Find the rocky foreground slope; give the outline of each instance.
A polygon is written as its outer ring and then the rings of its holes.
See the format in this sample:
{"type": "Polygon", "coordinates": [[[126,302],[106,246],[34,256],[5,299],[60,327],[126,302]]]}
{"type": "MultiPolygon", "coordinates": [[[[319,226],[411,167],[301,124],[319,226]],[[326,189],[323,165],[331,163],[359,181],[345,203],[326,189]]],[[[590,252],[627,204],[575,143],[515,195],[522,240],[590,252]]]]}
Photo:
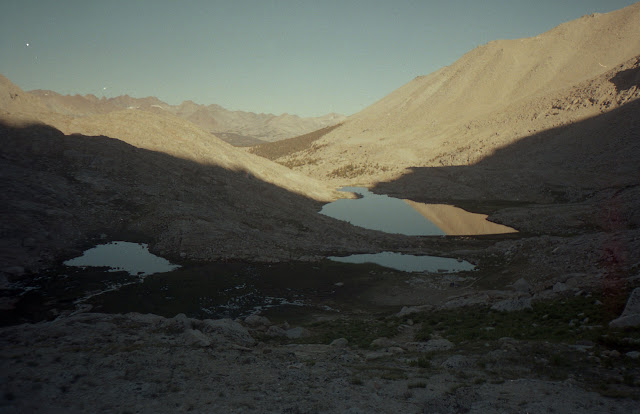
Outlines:
{"type": "Polygon", "coordinates": [[[173,412],[294,413],[349,412],[458,413],[551,412],[612,413],[640,413],[637,391],[639,355],[637,348],[640,339],[611,332],[608,346],[584,338],[572,344],[557,343],[559,338],[586,337],[602,319],[597,315],[604,304],[595,305],[594,313],[587,304],[598,300],[590,296],[576,301],[570,293],[563,302],[548,302],[528,312],[499,313],[486,309],[487,320],[474,320],[448,310],[432,311],[426,317],[407,308],[399,316],[369,323],[370,333],[397,333],[394,338],[372,336],[366,350],[357,346],[366,337],[340,337],[346,325],[318,325],[312,330],[275,324],[263,317],[253,316],[242,321],[190,319],[181,314],[173,318],[137,314],[115,315],[84,313],[45,323],[2,328],[2,411],[8,413],[41,412],[169,413],[173,412]],[[546,337],[547,341],[503,336],[506,328],[511,334],[546,337]],[[329,330],[330,343],[316,334],[320,329],[329,330]],[[581,310],[582,318],[565,321],[581,310]],[[430,331],[449,336],[448,340],[430,331]]]}

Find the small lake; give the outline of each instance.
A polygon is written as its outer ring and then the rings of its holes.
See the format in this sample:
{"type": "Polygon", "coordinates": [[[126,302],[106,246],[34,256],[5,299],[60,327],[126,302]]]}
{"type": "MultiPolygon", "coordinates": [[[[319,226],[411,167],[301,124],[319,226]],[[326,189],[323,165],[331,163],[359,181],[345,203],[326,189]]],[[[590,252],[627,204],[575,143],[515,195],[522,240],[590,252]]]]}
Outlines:
{"type": "Polygon", "coordinates": [[[361,198],[353,199],[340,199],[326,205],[321,209],[320,213],[330,217],[348,222],[359,227],[391,233],[415,236],[459,235],[503,234],[517,231],[512,228],[488,221],[486,215],[468,212],[458,207],[441,204],[427,204],[375,194],[363,187],[342,187],[340,191],[357,193],[361,198]]]}
{"type": "MultiPolygon", "coordinates": [[[[427,204],[375,194],[363,187],[342,187],[340,191],[356,193],[361,197],[354,199],[340,199],[325,205],[319,213],[330,217],[348,222],[359,227],[391,233],[418,236],[469,235],[496,234],[517,232],[512,228],[488,221],[486,215],[468,212],[458,207],[441,204],[427,204]]],[[[473,270],[474,266],[467,262],[449,258],[429,256],[418,256],[389,252],[372,254],[361,254],[344,257],[329,257],[330,260],[348,263],[373,263],[386,267],[406,272],[433,272],[446,273],[473,270]]]]}
{"type": "Polygon", "coordinates": [[[384,195],[377,195],[362,187],[342,187],[340,191],[356,193],[362,197],[355,199],[340,199],[325,205],[319,213],[330,217],[348,222],[359,227],[391,233],[410,235],[446,235],[443,231],[402,200],[384,195]]]}
{"type": "Polygon", "coordinates": [[[110,243],[99,245],[93,248],[86,250],[82,256],[69,260],[65,261],[64,265],[68,266],[83,267],[108,267],[110,272],[124,271],[132,275],[144,276],[156,273],[167,272],[174,270],[181,266],[172,264],[167,260],[157,256],[149,252],[147,244],[141,243],[134,243],[122,241],[115,241],[110,243]]]}
{"type": "Polygon", "coordinates": [[[381,285],[407,285],[404,281],[410,274],[390,269],[383,269],[375,265],[343,263],[330,260],[323,260],[316,262],[253,263],[240,261],[201,263],[193,263],[172,271],[160,272],[144,277],[115,269],[109,270],[104,266],[94,267],[93,264],[106,262],[85,262],[78,266],[63,266],[52,269],[29,282],[32,288],[20,294],[20,305],[4,317],[4,323],[35,322],[58,317],[65,314],[86,311],[112,313],[151,313],[169,317],[182,313],[198,319],[243,318],[256,312],[287,322],[324,315],[338,316],[341,312],[366,310],[375,313],[388,306],[371,299],[369,293],[374,294],[381,285]]]}
{"type": "Polygon", "coordinates": [[[476,267],[467,261],[460,261],[456,259],[432,256],[425,256],[407,255],[399,253],[389,252],[383,252],[374,254],[361,254],[342,257],[332,256],[328,258],[331,260],[346,263],[374,263],[386,267],[406,272],[417,272],[448,273],[473,270],[476,267]]]}

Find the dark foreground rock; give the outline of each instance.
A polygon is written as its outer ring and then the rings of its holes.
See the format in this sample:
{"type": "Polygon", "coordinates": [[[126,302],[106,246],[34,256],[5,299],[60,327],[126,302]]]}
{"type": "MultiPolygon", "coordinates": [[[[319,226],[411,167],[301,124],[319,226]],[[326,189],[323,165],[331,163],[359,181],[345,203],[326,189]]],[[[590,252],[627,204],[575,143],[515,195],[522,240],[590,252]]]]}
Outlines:
{"type": "MultiPolygon", "coordinates": [[[[471,352],[446,340],[426,342],[427,354],[415,350],[416,343],[397,342],[390,349],[378,348],[375,359],[367,359],[371,352],[350,347],[308,343],[254,342],[246,328],[232,320],[198,320],[179,315],[174,318],[138,314],[112,315],[85,313],[47,322],[2,328],[0,339],[3,350],[0,365],[2,374],[0,409],[3,413],[69,413],[92,412],[117,413],[230,412],[237,413],[323,412],[332,413],[397,412],[408,413],[439,412],[444,413],[467,412],[478,413],[525,412],[640,413],[640,402],[629,398],[611,399],[584,387],[574,374],[553,379],[548,373],[533,373],[527,366],[532,347],[526,342],[509,339],[493,342],[482,352],[471,352]]],[[[570,349],[559,345],[548,352],[566,352],[570,349]]],[[[611,355],[602,358],[627,358],[611,355]]]]}

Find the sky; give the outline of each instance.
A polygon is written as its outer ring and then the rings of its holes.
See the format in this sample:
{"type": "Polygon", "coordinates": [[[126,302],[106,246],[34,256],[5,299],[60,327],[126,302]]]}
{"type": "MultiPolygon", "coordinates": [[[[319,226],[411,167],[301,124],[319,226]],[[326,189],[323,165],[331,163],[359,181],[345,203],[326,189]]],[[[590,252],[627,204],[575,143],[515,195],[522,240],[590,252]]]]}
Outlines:
{"type": "Polygon", "coordinates": [[[472,49],[493,40],[535,36],[567,21],[596,12],[603,13],[634,4],[633,0],[440,0],[332,1],[154,0],[2,0],[0,7],[0,72],[24,90],[47,89],[64,94],[91,94],[108,97],[126,94],[135,97],[155,96],[174,106],[188,99],[200,104],[218,104],[228,109],[264,113],[318,116],[332,112],[348,115],[358,112],[418,76],[425,75],[450,64],[472,49]]]}

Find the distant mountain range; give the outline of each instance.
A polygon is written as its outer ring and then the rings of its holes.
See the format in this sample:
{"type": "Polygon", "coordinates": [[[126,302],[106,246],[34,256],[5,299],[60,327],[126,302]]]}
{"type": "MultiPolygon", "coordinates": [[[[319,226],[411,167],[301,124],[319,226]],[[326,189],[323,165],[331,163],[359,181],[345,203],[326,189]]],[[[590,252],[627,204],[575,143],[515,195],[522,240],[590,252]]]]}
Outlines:
{"type": "Polygon", "coordinates": [[[191,101],[185,101],[179,105],[170,105],[154,97],[136,98],[125,95],[112,98],[99,98],[94,95],[64,95],[48,90],[34,90],[28,92],[39,97],[41,101],[50,111],[64,115],[81,116],[103,114],[124,109],[137,109],[161,114],[170,113],[193,123],[203,129],[236,146],[249,146],[293,137],[339,123],[347,117],[334,113],[318,117],[300,117],[296,115],[285,114],[279,115],[228,110],[216,104],[206,105],[198,104],[191,101]]]}

